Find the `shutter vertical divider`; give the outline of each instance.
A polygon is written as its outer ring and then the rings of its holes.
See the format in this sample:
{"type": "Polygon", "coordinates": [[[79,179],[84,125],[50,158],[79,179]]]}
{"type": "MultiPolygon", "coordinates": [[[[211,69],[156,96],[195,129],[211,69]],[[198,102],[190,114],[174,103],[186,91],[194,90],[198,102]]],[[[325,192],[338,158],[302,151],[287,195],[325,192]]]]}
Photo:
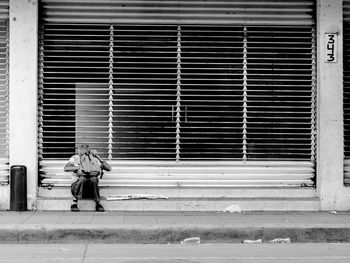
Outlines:
{"type": "Polygon", "coordinates": [[[243,147],[242,145],[243,151],[243,162],[247,162],[247,27],[244,27],[243,46],[243,147]]]}
{"type": "Polygon", "coordinates": [[[43,98],[44,94],[43,90],[44,86],[44,36],[43,38],[44,30],[44,26],[42,25],[40,29],[39,38],[39,73],[38,94],[38,155],[39,161],[43,159],[43,98]]]}
{"type": "Polygon", "coordinates": [[[113,95],[113,78],[114,73],[113,69],[114,61],[113,56],[114,58],[114,27],[112,24],[110,27],[110,34],[109,55],[109,105],[108,132],[108,160],[112,160],[113,156],[113,132],[114,134],[113,125],[113,95]]]}
{"type": "Polygon", "coordinates": [[[317,74],[316,67],[316,37],[315,30],[316,29],[312,28],[312,43],[311,58],[312,62],[311,75],[312,73],[311,80],[311,161],[315,161],[316,159],[316,155],[317,135],[317,105],[316,101],[317,95],[317,81],[316,72],[317,74]]]}
{"type": "Polygon", "coordinates": [[[182,27],[178,26],[177,31],[177,83],[176,104],[176,161],[179,162],[180,160],[180,136],[181,106],[181,28],[182,27]]]}

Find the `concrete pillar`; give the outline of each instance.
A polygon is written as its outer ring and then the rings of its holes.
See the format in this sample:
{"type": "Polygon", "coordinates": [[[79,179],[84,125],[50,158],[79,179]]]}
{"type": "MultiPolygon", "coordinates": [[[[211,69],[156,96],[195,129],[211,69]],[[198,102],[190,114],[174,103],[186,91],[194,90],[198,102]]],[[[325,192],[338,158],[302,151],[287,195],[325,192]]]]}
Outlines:
{"type": "Polygon", "coordinates": [[[317,186],[318,192],[321,202],[321,210],[344,209],[343,163],[343,90],[342,33],[342,0],[317,0],[317,36],[318,85],[318,140],[317,163],[317,186]],[[326,38],[325,33],[338,33],[338,61],[335,63],[326,63],[326,47],[325,40],[326,38]]]}
{"type": "Polygon", "coordinates": [[[9,91],[9,143],[10,165],[25,165],[27,168],[27,179],[28,209],[34,209],[37,195],[38,175],[37,140],[37,78],[38,36],[38,0],[10,0],[10,45],[9,68],[10,72],[9,91]]]}

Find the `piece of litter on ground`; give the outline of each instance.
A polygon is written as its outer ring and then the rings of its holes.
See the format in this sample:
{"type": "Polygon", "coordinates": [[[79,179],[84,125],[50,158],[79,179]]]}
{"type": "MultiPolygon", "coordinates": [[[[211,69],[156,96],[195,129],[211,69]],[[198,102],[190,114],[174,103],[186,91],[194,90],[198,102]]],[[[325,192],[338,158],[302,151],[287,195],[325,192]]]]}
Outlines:
{"type": "Polygon", "coordinates": [[[291,243],[291,239],[289,238],[278,238],[274,239],[268,242],[271,243],[291,243]]]}
{"type": "Polygon", "coordinates": [[[223,210],[223,212],[236,213],[241,213],[242,211],[240,207],[241,206],[236,205],[232,205],[227,207],[223,210]]]}
{"type": "Polygon", "coordinates": [[[260,243],[262,243],[262,239],[258,239],[256,240],[245,240],[241,243],[249,244],[260,243]]]}
{"type": "Polygon", "coordinates": [[[330,214],[337,214],[337,211],[331,211],[330,214]]]}
{"type": "Polygon", "coordinates": [[[194,237],[190,238],[187,238],[182,241],[181,240],[181,244],[200,244],[200,238],[198,237],[194,237]]]}
{"type": "Polygon", "coordinates": [[[111,195],[106,197],[107,201],[114,201],[129,200],[146,199],[152,200],[159,199],[169,199],[166,197],[161,195],[157,195],[139,194],[130,194],[126,195],[111,195]]]}

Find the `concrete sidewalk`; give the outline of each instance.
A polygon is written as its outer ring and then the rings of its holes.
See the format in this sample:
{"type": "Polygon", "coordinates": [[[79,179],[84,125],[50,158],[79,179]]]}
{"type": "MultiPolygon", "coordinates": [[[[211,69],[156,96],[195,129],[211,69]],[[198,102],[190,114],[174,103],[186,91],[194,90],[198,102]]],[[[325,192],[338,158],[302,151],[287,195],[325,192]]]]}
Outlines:
{"type": "Polygon", "coordinates": [[[264,242],[277,238],[291,238],[291,242],[350,242],[350,212],[339,212],[335,214],[324,212],[254,212],[240,213],[190,212],[107,212],[103,213],[89,212],[81,212],[77,213],[67,212],[37,211],[17,212],[1,211],[0,216],[0,243],[47,243],[52,242],[61,243],[70,242],[75,243],[79,242],[148,243],[157,243],[161,244],[178,243],[185,238],[194,237],[200,237],[202,243],[211,243],[215,242],[226,243],[239,243],[247,239],[254,240],[262,238],[264,242]]]}

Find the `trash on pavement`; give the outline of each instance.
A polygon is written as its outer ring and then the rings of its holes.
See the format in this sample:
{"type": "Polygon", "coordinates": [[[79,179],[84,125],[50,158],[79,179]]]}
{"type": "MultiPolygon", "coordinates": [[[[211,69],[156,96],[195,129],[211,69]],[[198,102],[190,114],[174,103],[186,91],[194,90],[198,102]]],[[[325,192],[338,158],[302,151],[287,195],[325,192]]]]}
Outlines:
{"type": "Polygon", "coordinates": [[[271,243],[291,243],[291,239],[289,238],[278,238],[274,239],[268,242],[271,243]]]}
{"type": "Polygon", "coordinates": [[[262,243],[262,239],[258,239],[256,240],[245,240],[241,243],[251,244],[258,243],[262,243]]]}
{"type": "Polygon", "coordinates": [[[166,197],[161,195],[157,195],[139,194],[130,194],[126,195],[111,195],[106,197],[107,201],[114,201],[129,200],[146,199],[154,200],[155,199],[169,199],[166,197]]]}
{"type": "Polygon", "coordinates": [[[181,244],[195,244],[193,245],[197,244],[200,244],[200,238],[198,237],[190,237],[192,238],[187,238],[182,241],[181,240],[181,244]]]}
{"type": "Polygon", "coordinates": [[[223,210],[223,212],[236,213],[241,213],[242,211],[240,207],[241,206],[236,205],[232,205],[227,207],[223,210]]]}

